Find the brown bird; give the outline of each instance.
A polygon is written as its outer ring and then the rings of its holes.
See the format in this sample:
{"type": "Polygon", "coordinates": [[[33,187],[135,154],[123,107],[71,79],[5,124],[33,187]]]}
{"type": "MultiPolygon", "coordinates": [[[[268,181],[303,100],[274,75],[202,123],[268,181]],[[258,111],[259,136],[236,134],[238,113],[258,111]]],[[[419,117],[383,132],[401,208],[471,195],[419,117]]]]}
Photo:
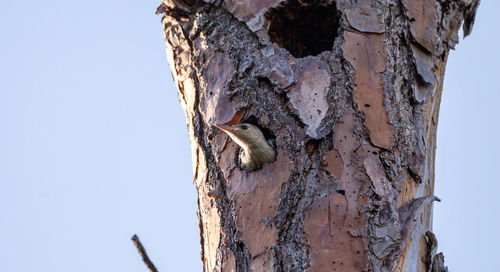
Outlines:
{"type": "Polygon", "coordinates": [[[271,140],[267,141],[259,128],[251,124],[245,123],[233,125],[217,124],[214,125],[229,135],[233,141],[237,143],[241,148],[238,159],[240,168],[249,171],[259,170],[266,163],[270,163],[276,159],[276,152],[273,147],[274,145],[271,140]]]}

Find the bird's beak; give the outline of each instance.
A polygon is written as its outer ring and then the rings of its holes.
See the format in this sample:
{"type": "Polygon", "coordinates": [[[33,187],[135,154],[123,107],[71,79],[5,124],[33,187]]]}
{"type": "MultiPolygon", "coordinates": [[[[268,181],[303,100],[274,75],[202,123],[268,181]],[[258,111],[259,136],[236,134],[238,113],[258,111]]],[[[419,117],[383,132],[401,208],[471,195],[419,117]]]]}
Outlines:
{"type": "Polygon", "coordinates": [[[224,131],[232,132],[238,129],[235,128],[235,127],[223,124],[215,124],[216,127],[224,131]]]}

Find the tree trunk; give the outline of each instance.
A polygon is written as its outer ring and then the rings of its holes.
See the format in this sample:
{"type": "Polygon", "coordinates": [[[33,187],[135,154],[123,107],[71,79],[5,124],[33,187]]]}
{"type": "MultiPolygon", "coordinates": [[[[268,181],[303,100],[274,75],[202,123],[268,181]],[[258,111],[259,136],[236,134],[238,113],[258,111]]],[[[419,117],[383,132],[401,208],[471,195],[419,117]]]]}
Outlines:
{"type": "Polygon", "coordinates": [[[436,241],[432,232],[432,202],[439,199],[433,196],[436,132],[445,66],[448,54],[458,41],[458,30],[463,21],[465,36],[470,33],[479,0],[329,0],[203,0],[164,0],[158,11],[162,13],[169,61],[187,119],[192,151],[193,168],[198,197],[203,271],[445,271],[442,254],[436,254],[436,241]],[[259,126],[267,139],[276,139],[277,159],[257,171],[248,172],[239,168],[237,161],[239,146],[213,124],[240,121],[259,126]]]}

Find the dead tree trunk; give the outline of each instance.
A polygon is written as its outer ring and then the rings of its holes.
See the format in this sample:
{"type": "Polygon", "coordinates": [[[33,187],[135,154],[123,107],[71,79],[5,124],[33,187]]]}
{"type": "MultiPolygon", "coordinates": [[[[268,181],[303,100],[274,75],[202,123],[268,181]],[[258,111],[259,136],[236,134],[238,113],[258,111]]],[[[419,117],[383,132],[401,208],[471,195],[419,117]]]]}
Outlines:
{"type": "Polygon", "coordinates": [[[479,0],[246,0],[164,0],[158,11],[162,13],[169,61],[187,119],[192,151],[194,177],[198,195],[203,271],[445,271],[442,254],[436,254],[436,242],[431,232],[434,173],[437,122],[446,61],[449,51],[458,41],[458,30],[463,21],[465,35],[470,34],[479,0]],[[213,124],[239,120],[259,126],[267,138],[276,139],[278,159],[257,171],[247,172],[240,169],[236,161],[239,147],[213,124]]]}

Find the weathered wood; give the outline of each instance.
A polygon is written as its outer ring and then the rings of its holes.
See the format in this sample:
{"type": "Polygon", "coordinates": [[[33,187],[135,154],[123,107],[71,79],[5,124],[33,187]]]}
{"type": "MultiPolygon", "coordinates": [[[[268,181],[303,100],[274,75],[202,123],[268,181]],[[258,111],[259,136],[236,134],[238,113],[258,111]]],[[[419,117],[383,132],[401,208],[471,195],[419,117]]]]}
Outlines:
{"type": "Polygon", "coordinates": [[[158,10],[162,14],[169,61],[187,119],[198,199],[202,254],[205,271],[430,271],[431,267],[444,268],[442,255],[437,254],[431,238],[433,193],[436,132],[445,67],[448,54],[458,41],[458,30],[465,17],[464,32],[469,35],[479,0],[426,0],[372,1],[226,0],[165,0],[158,10]],[[222,132],[214,128],[213,124],[232,122],[237,119],[257,125],[268,139],[275,139],[278,155],[275,161],[254,172],[242,171],[237,164],[238,146],[222,132]]]}

